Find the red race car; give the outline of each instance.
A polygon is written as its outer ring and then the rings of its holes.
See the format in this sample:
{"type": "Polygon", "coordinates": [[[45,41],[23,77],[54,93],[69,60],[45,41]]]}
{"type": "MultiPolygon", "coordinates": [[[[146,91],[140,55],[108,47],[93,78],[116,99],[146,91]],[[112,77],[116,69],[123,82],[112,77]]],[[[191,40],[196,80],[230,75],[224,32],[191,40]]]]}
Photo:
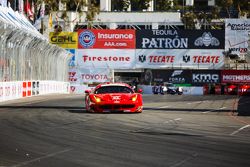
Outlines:
{"type": "Polygon", "coordinates": [[[135,112],[139,113],[142,112],[143,106],[143,102],[141,92],[142,94],[142,90],[140,88],[136,93],[131,87],[131,86],[125,83],[105,83],[97,85],[93,90],[86,90],[85,93],[86,94],[85,98],[85,102],[86,110],[89,112],[135,112]]]}

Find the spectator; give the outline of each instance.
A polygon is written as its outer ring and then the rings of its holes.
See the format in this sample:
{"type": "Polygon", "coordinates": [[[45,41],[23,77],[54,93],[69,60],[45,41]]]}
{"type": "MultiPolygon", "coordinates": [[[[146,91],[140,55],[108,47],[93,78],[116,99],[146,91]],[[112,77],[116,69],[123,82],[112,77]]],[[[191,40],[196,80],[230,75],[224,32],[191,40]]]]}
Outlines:
{"type": "Polygon", "coordinates": [[[138,86],[139,82],[138,78],[135,78],[133,81],[134,90],[137,91],[138,90],[138,86]]]}

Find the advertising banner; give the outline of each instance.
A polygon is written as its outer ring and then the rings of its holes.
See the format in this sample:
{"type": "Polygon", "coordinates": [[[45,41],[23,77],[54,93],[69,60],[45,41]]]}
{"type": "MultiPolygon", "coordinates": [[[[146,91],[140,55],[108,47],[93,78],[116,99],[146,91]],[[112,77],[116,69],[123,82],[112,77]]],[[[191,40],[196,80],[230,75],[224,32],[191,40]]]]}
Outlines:
{"type": "Polygon", "coordinates": [[[77,68],[75,66],[74,68],[70,68],[68,73],[69,75],[69,80],[70,84],[79,84],[80,82],[80,75],[77,68]]]}
{"type": "Polygon", "coordinates": [[[127,29],[128,30],[121,29],[117,30],[103,29],[82,29],[78,30],[78,35],[79,39],[78,48],[81,49],[85,48],[88,49],[134,49],[135,47],[135,30],[127,29]]]}
{"type": "Polygon", "coordinates": [[[77,85],[72,84],[74,85],[70,85],[70,93],[75,94],[84,94],[86,89],[87,91],[89,89],[87,85],[83,85],[75,84],[77,85]]]}
{"type": "Polygon", "coordinates": [[[215,50],[207,50],[189,49],[191,50],[185,49],[168,49],[170,50],[164,49],[136,49],[136,57],[135,55],[136,68],[150,68],[154,69],[165,68],[184,68],[205,69],[219,69],[223,67],[224,63],[224,61],[223,50],[219,49],[215,50]]]}
{"type": "Polygon", "coordinates": [[[78,33],[76,32],[50,32],[49,37],[49,41],[52,45],[53,44],[57,45],[63,48],[74,49],[76,49],[78,45],[78,33]]]}
{"type": "Polygon", "coordinates": [[[91,83],[95,82],[99,83],[106,82],[111,82],[112,80],[113,75],[112,74],[112,70],[111,70],[107,68],[79,68],[78,70],[80,78],[80,82],[83,83],[91,83]]]}
{"type": "Polygon", "coordinates": [[[221,73],[222,79],[222,83],[250,83],[250,70],[222,70],[221,73]]]}
{"type": "Polygon", "coordinates": [[[133,49],[78,49],[76,55],[76,63],[77,61],[79,67],[84,68],[88,67],[89,68],[101,68],[120,69],[129,69],[134,68],[135,64],[135,50],[133,49]]]}
{"type": "Polygon", "coordinates": [[[232,54],[236,54],[240,56],[242,54],[246,54],[248,50],[248,44],[250,29],[250,19],[225,19],[225,50],[231,52],[232,54]]]}
{"type": "Polygon", "coordinates": [[[154,82],[161,83],[166,82],[176,84],[187,84],[191,83],[191,70],[159,70],[151,70],[147,69],[145,72],[145,78],[144,76],[145,81],[149,83],[149,82],[154,82]],[[150,78],[152,78],[151,81],[150,80],[150,78]],[[151,75],[153,76],[148,76],[151,75]]]}
{"type": "Polygon", "coordinates": [[[66,49],[67,51],[71,53],[71,57],[69,62],[68,65],[69,67],[73,67],[76,66],[75,55],[75,53],[76,49],[66,49]]]}
{"type": "Polygon", "coordinates": [[[224,30],[148,30],[144,29],[146,30],[137,30],[136,33],[136,48],[139,49],[224,49],[225,44],[225,34],[224,30]]]}
{"type": "Polygon", "coordinates": [[[197,86],[203,86],[205,84],[214,84],[219,83],[221,82],[220,71],[221,70],[192,70],[192,85],[197,86]]]}

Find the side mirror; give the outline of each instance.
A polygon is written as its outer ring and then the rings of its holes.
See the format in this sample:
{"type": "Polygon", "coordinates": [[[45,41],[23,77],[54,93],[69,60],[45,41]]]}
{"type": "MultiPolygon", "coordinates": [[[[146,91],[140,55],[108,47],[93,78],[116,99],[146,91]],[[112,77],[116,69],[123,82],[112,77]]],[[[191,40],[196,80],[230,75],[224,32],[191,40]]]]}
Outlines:
{"type": "Polygon", "coordinates": [[[142,89],[137,89],[139,90],[136,92],[141,93],[144,91],[142,89]]]}
{"type": "Polygon", "coordinates": [[[92,91],[90,90],[85,90],[85,93],[88,94],[92,91]]]}

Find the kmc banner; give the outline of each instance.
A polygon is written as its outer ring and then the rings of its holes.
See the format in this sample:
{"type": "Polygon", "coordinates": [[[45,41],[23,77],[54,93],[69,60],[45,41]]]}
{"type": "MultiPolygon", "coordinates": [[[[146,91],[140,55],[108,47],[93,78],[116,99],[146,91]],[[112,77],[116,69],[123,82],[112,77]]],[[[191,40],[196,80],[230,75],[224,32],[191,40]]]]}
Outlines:
{"type": "Polygon", "coordinates": [[[192,70],[192,85],[197,86],[203,86],[205,84],[217,84],[221,82],[220,70],[192,70]]]}
{"type": "Polygon", "coordinates": [[[208,50],[188,49],[168,49],[170,50],[162,49],[136,49],[136,59],[135,57],[136,64],[136,68],[154,69],[165,68],[182,68],[203,69],[219,69],[223,67],[224,63],[224,57],[222,53],[223,51],[222,49],[212,50],[213,49],[208,50]]]}
{"type": "Polygon", "coordinates": [[[133,49],[78,49],[76,53],[76,61],[78,66],[82,68],[101,68],[120,69],[129,69],[134,68],[135,64],[135,50],[133,49]]]}
{"type": "Polygon", "coordinates": [[[236,54],[239,56],[244,55],[247,53],[248,49],[248,45],[250,29],[250,19],[225,19],[225,50],[231,52],[232,54],[236,54]]]}

